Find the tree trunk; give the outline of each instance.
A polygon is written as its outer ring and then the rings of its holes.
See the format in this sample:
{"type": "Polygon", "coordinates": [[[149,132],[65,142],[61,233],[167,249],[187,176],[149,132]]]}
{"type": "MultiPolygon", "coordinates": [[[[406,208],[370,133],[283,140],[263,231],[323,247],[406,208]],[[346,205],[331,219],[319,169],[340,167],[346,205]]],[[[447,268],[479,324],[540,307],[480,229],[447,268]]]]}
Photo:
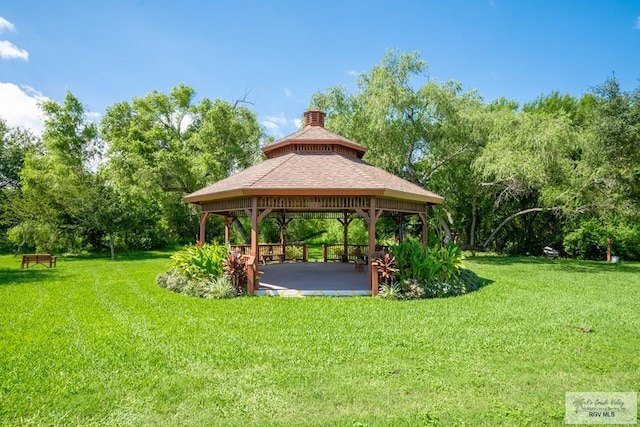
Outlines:
{"type": "Polygon", "coordinates": [[[114,260],[115,258],[115,249],[113,232],[110,232],[109,235],[109,243],[110,247],[111,259],[114,260]]]}
{"type": "Polygon", "coordinates": [[[446,244],[450,243],[452,240],[452,235],[451,230],[448,223],[441,216],[439,219],[439,223],[444,232],[444,238],[443,243],[446,244]]]}
{"type": "Polygon", "coordinates": [[[475,245],[475,241],[476,223],[476,219],[477,203],[475,195],[472,198],[472,219],[469,238],[469,245],[472,247],[476,246],[475,245]]]}
{"type": "Polygon", "coordinates": [[[523,210],[511,215],[501,222],[485,241],[482,246],[486,251],[487,247],[501,228],[509,222],[518,216],[528,213],[533,212],[539,212],[544,211],[549,209],[546,208],[532,208],[523,210]]]}
{"type": "Polygon", "coordinates": [[[241,222],[236,218],[235,217],[232,223],[232,224],[239,233],[241,237],[244,242],[244,244],[250,244],[251,242],[250,238],[243,226],[241,222]]]}

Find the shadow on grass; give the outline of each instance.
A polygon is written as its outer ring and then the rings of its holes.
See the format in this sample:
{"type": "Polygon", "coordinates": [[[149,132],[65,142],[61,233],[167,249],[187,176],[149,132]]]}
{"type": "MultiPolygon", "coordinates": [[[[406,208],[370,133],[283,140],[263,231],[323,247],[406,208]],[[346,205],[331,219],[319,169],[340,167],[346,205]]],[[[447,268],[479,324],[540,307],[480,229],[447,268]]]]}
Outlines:
{"type": "MultiPolygon", "coordinates": [[[[116,253],[116,258],[112,261],[117,262],[124,262],[140,260],[159,259],[168,259],[174,251],[137,251],[135,252],[130,252],[116,253]]],[[[98,260],[110,260],[110,253],[106,252],[97,253],[74,255],[66,255],[62,256],[63,260],[71,262],[75,261],[98,260]]]]}
{"type": "Polygon", "coordinates": [[[640,270],[637,263],[632,264],[620,263],[610,263],[602,261],[589,261],[569,259],[551,259],[540,257],[508,257],[492,256],[490,257],[479,256],[466,258],[476,264],[498,266],[502,265],[506,266],[521,265],[539,265],[554,270],[559,270],[567,272],[586,273],[607,272],[630,273],[638,274],[640,270]]]}
{"type": "Polygon", "coordinates": [[[0,268],[0,285],[20,284],[25,283],[33,283],[52,278],[53,277],[60,278],[65,276],[65,273],[60,271],[58,268],[52,268],[33,266],[27,269],[13,268],[0,268]]]}

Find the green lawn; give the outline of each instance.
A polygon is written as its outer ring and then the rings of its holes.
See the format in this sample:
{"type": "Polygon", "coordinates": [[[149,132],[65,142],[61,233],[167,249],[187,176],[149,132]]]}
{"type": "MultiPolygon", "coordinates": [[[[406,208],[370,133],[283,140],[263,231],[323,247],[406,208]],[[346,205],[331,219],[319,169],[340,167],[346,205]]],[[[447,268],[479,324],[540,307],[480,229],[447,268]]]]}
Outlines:
{"type": "Polygon", "coordinates": [[[612,264],[573,261],[491,257],[468,259],[465,265],[492,282],[474,293],[449,300],[389,301],[373,298],[317,298],[298,299],[254,297],[218,301],[189,298],[156,287],[154,276],[166,268],[167,254],[149,252],[112,261],[105,259],[60,259],[55,270],[37,266],[20,272],[18,258],[0,256],[0,425],[260,425],[492,425],[562,425],[566,391],[638,391],[640,379],[640,264],[612,264]]]}

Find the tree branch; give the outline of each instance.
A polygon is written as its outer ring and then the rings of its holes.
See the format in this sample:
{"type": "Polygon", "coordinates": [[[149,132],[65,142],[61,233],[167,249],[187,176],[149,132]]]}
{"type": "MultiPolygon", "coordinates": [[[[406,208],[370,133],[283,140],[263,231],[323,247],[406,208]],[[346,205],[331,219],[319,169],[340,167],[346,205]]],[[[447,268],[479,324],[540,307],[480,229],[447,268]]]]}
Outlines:
{"type": "Polygon", "coordinates": [[[492,241],[496,234],[500,231],[502,227],[515,218],[526,213],[547,211],[550,210],[559,210],[563,208],[559,206],[549,208],[541,208],[539,207],[526,209],[515,213],[511,215],[501,222],[485,241],[481,246],[486,250],[488,245],[492,241]]]}
{"type": "Polygon", "coordinates": [[[452,154],[439,161],[434,164],[423,179],[428,180],[431,174],[432,174],[440,167],[453,159],[464,152],[469,147],[470,143],[467,143],[462,146],[452,154]]]}

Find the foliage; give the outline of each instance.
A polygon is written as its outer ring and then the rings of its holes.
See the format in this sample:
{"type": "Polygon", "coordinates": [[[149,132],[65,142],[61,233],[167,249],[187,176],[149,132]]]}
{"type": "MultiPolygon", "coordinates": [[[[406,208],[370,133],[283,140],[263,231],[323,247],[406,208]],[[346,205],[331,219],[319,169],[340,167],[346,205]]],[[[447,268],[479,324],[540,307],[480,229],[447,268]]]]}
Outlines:
{"type": "Polygon", "coordinates": [[[232,290],[236,296],[241,296],[245,291],[248,279],[247,270],[247,263],[240,251],[234,250],[230,250],[227,255],[224,261],[224,278],[228,279],[232,285],[232,290]]]}
{"type": "Polygon", "coordinates": [[[398,276],[400,280],[413,280],[418,282],[427,284],[437,281],[448,281],[461,269],[462,255],[460,248],[456,244],[451,244],[443,246],[437,244],[431,247],[422,244],[415,240],[410,239],[406,239],[399,244],[390,248],[391,253],[394,254],[398,265],[398,276]]]}
{"type": "Polygon", "coordinates": [[[464,287],[466,293],[477,290],[481,286],[482,282],[480,278],[474,271],[464,268],[460,269],[455,279],[459,283],[464,287]]]}
{"type": "Polygon", "coordinates": [[[224,272],[224,261],[227,259],[228,247],[215,243],[210,244],[198,245],[190,245],[181,250],[176,252],[171,256],[170,269],[175,273],[190,278],[200,278],[204,279],[221,277],[224,272]]]}
{"type": "MultiPolygon", "coordinates": [[[[602,258],[602,234],[613,235],[615,252],[626,259],[640,259],[636,224],[640,223],[640,88],[626,92],[613,76],[579,97],[553,92],[521,105],[504,97],[488,103],[475,91],[465,91],[462,82],[438,82],[429,78],[427,64],[418,53],[387,52],[371,70],[359,74],[354,92],[338,86],[313,95],[309,106],[327,111],[326,127],[368,147],[364,160],[446,197],[442,205],[430,207],[428,228],[445,244],[454,241],[473,250],[486,249],[509,254],[539,253],[541,247],[566,243],[568,255],[602,258]]],[[[108,245],[114,258],[116,248],[153,248],[190,242],[198,231],[199,209],[183,202],[184,195],[255,163],[261,158],[259,147],[263,134],[255,114],[241,103],[196,98],[195,89],[180,84],[165,94],[157,91],[112,105],[98,124],[91,119],[79,99],[69,92],[61,103],[49,100],[42,103],[45,128],[41,139],[22,129],[10,129],[0,117],[0,249],[58,251],[101,250],[108,245]]],[[[342,225],[334,220],[295,220],[288,226],[288,240],[318,243],[342,242],[342,225]]],[[[367,227],[362,218],[355,218],[348,229],[350,243],[367,243],[367,227]]],[[[394,241],[396,222],[383,216],[378,223],[378,243],[394,241]]],[[[268,218],[260,229],[262,240],[279,241],[279,228],[268,218]]],[[[208,221],[208,233],[221,239],[222,219],[215,217],[208,221]]],[[[248,240],[241,220],[233,222],[232,240],[248,240]]],[[[421,227],[418,218],[408,218],[404,226],[409,235],[417,235],[421,227]]]]}
{"type": "Polygon", "coordinates": [[[579,227],[570,232],[565,235],[563,243],[565,252],[571,256],[581,259],[603,260],[606,259],[607,244],[607,238],[612,239],[612,254],[622,257],[624,259],[640,259],[640,228],[637,224],[631,225],[625,222],[615,221],[603,222],[599,219],[593,218],[588,220],[581,222],[579,227]]]}
{"type": "Polygon", "coordinates": [[[408,279],[410,280],[402,280],[402,287],[403,297],[406,299],[419,299],[424,298],[426,294],[425,290],[424,285],[416,280],[408,279]]]}
{"type": "Polygon", "coordinates": [[[169,271],[170,272],[160,273],[156,276],[156,281],[157,285],[170,291],[178,293],[182,293],[184,289],[188,286],[189,278],[186,276],[169,271]]]}
{"type": "Polygon", "coordinates": [[[435,281],[424,286],[425,294],[425,298],[444,298],[449,297],[463,295],[466,291],[463,285],[454,281],[450,283],[435,281]]]}
{"type": "Polygon", "coordinates": [[[17,128],[10,128],[0,116],[0,191],[7,189],[17,189],[20,185],[20,176],[27,154],[36,148],[38,140],[31,132],[25,129],[17,128]]]}
{"type": "Polygon", "coordinates": [[[313,96],[309,106],[327,111],[326,127],[367,146],[366,160],[423,187],[445,196],[445,203],[432,209],[430,229],[436,229],[444,243],[457,239],[463,245],[519,254],[538,252],[540,247],[563,242],[564,232],[571,232],[580,221],[593,217],[603,220],[613,213],[628,227],[640,221],[640,150],[640,90],[624,92],[615,78],[608,79],[580,98],[553,92],[523,105],[503,98],[485,104],[476,92],[463,92],[461,84],[454,82],[441,83],[428,79],[426,62],[417,54],[388,51],[377,66],[358,76],[357,90],[351,93],[344,87],[329,88],[313,96]]]}
{"type": "Polygon", "coordinates": [[[220,299],[229,298],[236,295],[234,288],[230,280],[223,277],[211,278],[207,279],[202,277],[190,277],[171,271],[164,273],[159,273],[156,277],[156,283],[161,287],[173,292],[193,297],[220,299]]]}
{"type": "Polygon", "coordinates": [[[108,171],[111,178],[125,193],[130,195],[132,202],[149,208],[148,216],[155,224],[151,228],[157,228],[160,223],[171,241],[186,242],[197,232],[199,215],[195,206],[185,204],[182,199],[187,194],[223,178],[236,171],[251,165],[259,158],[258,146],[261,133],[255,114],[242,105],[204,98],[195,103],[195,90],[180,83],[167,94],[154,91],[141,98],[133,98],[131,102],[119,102],[108,108],[101,122],[101,134],[103,139],[109,143],[108,158],[108,171]]]}
{"type": "Polygon", "coordinates": [[[237,288],[228,278],[224,277],[219,277],[221,278],[210,279],[208,285],[208,289],[206,295],[207,298],[218,299],[225,299],[234,297],[239,295],[237,288]]]}
{"type": "Polygon", "coordinates": [[[398,272],[397,263],[395,257],[388,253],[384,253],[383,255],[375,259],[375,261],[377,264],[377,272],[382,284],[386,284],[388,285],[394,283],[396,276],[398,272]]]}
{"type": "Polygon", "coordinates": [[[287,246],[286,251],[286,256],[287,260],[302,260],[304,251],[302,246],[287,246]]]}
{"type": "Polygon", "coordinates": [[[451,244],[443,246],[437,244],[431,247],[422,244],[415,240],[407,239],[399,244],[390,248],[391,253],[395,256],[397,263],[398,292],[402,298],[412,299],[442,297],[459,295],[477,289],[479,280],[474,273],[461,268],[461,250],[457,245],[451,244]]]}
{"type": "Polygon", "coordinates": [[[402,287],[398,282],[389,282],[387,283],[383,283],[380,288],[378,295],[381,298],[386,299],[390,299],[395,300],[403,298],[402,287]]]}

